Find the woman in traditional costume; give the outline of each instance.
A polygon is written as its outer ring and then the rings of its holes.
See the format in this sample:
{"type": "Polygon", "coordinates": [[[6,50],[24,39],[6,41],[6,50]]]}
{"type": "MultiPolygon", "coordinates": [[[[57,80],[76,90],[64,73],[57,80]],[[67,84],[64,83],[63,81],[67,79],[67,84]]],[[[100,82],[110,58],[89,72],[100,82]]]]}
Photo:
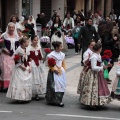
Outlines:
{"type": "Polygon", "coordinates": [[[111,99],[110,98],[110,93],[108,88],[107,83],[104,78],[103,71],[103,69],[108,69],[106,68],[111,67],[111,65],[105,66],[104,66],[100,63],[102,62],[100,54],[102,49],[102,47],[99,43],[95,44],[93,48],[94,52],[90,58],[89,60],[90,64],[89,62],[89,67],[88,71],[85,76],[83,83],[83,88],[81,94],[81,98],[80,100],[81,104],[95,108],[98,106],[100,106],[110,103],[111,99]]]}
{"type": "Polygon", "coordinates": [[[53,42],[57,41],[61,42],[63,46],[63,50],[67,51],[65,50],[67,50],[67,46],[66,41],[63,34],[61,30],[61,21],[59,17],[60,16],[56,16],[53,21],[53,24],[51,30],[51,47],[52,51],[54,48],[52,44],[53,42]]]}
{"type": "Polygon", "coordinates": [[[6,96],[9,98],[20,101],[30,101],[32,97],[32,80],[31,65],[28,61],[28,56],[29,50],[28,52],[27,48],[29,44],[29,40],[26,38],[22,38],[20,41],[21,44],[15,52],[14,57],[15,65],[14,69],[12,73],[11,79],[8,91],[6,96]]]}
{"type": "Polygon", "coordinates": [[[33,98],[34,96],[36,100],[39,100],[39,96],[37,95],[41,95],[46,93],[46,88],[47,76],[46,72],[45,65],[43,62],[43,57],[41,48],[38,44],[38,37],[36,36],[32,36],[31,39],[31,46],[29,48],[29,59],[31,60],[32,74],[32,90],[33,98]]]}
{"type": "Polygon", "coordinates": [[[36,23],[33,16],[31,15],[30,15],[28,20],[28,24],[32,25],[36,35],[37,35],[37,32],[36,23]]]}
{"type": "Polygon", "coordinates": [[[12,57],[16,49],[17,49],[19,45],[19,41],[16,28],[14,23],[10,22],[8,25],[5,33],[3,33],[2,37],[4,40],[4,46],[2,50],[2,53],[0,55],[0,67],[2,71],[0,77],[0,87],[1,89],[6,88],[4,89],[8,88],[9,84],[12,71],[14,65],[14,61],[12,57]]]}
{"type": "Polygon", "coordinates": [[[21,15],[19,23],[17,28],[18,28],[22,31],[26,30],[25,29],[24,22],[25,18],[22,16],[21,15]]]}
{"type": "Polygon", "coordinates": [[[62,107],[65,105],[62,102],[63,96],[65,92],[66,88],[66,78],[65,71],[66,67],[65,69],[65,64],[64,60],[65,58],[65,54],[61,52],[62,48],[62,43],[57,41],[58,42],[53,42],[53,44],[51,45],[53,45],[55,50],[53,51],[47,56],[48,60],[48,64],[49,70],[48,74],[47,85],[46,100],[48,104],[58,105],[58,106],[62,107]],[[50,62],[51,60],[52,58],[54,62],[50,62]],[[53,65],[52,64],[52,63],[57,63],[53,65]]]}
{"type": "Polygon", "coordinates": [[[10,19],[11,20],[9,21],[14,23],[16,28],[18,28],[19,21],[18,17],[17,17],[14,15],[12,15],[10,19]]]}

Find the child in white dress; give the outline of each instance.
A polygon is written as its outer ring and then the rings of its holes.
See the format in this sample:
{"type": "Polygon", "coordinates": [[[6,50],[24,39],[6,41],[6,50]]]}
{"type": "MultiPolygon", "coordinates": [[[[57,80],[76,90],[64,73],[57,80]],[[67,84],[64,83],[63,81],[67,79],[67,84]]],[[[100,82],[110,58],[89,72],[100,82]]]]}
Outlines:
{"type": "Polygon", "coordinates": [[[46,100],[48,104],[57,105],[61,107],[65,106],[64,105],[62,102],[63,97],[66,89],[66,79],[65,68],[66,70],[65,65],[65,63],[64,58],[65,60],[65,55],[62,51],[61,53],[62,47],[62,43],[58,41],[57,42],[53,42],[52,45],[53,45],[55,50],[50,53],[47,57],[48,57],[48,62],[50,58],[51,59],[54,59],[56,63],[56,65],[55,66],[51,66],[48,64],[49,69],[47,83],[46,99],[46,100]]]}
{"type": "Polygon", "coordinates": [[[33,98],[34,96],[36,100],[39,100],[39,96],[37,95],[41,95],[46,93],[46,87],[47,77],[45,65],[43,62],[43,57],[41,47],[37,44],[39,44],[38,41],[38,37],[36,36],[32,36],[31,39],[31,43],[32,43],[30,47],[29,48],[29,60],[31,61],[32,73],[32,90],[33,98]]]}
{"type": "Polygon", "coordinates": [[[32,97],[32,80],[31,82],[32,77],[31,70],[31,66],[29,62],[28,61],[27,48],[26,50],[27,46],[28,48],[29,42],[26,38],[23,38],[20,40],[21,46],[19,46],[15,52],[14,56],[15,64],[14,70],[13,70],[10,83],[7,94],[6,96],[12,99],[14,99],[20,101],[30,101],[32,97]]]}

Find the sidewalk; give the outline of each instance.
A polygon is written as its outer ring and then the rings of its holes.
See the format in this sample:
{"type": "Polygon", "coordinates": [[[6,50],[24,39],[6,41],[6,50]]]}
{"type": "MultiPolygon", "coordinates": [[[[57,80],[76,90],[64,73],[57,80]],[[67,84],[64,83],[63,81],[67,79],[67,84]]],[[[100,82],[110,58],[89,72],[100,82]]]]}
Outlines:
{"type": "MultiPolygon", "coordinates": [[[[67,86],[66,93],[72,94],[73,97],[79,96],[77,93],[77,88],[79,79],[80,73],[83,67],[82,67],[80,63],[81,59],[81,55],[75,55],[75,56],[68,58],[66,58],[66,64],[67,70],[66,74],[67,80],[67,86]]],[[[112,85],[114,80],[116,76],[115,71],[115,64],[112,69],[113,70],[111,70],[109,75],[111,80],[112,80],[112,84],[110,85],[108,85],[111,92],[112,85]]],[[[118,105],[120,106],[120,102],[116,100],[113,100],[111,103],[111,104],[118,105]]]]}

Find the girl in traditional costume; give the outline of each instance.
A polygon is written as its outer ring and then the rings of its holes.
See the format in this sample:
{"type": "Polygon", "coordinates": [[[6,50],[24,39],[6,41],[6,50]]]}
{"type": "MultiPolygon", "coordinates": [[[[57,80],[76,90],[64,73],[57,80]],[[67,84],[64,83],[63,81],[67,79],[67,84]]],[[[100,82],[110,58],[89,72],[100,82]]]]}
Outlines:
{"type": "Polygon", "coordinates": [[[81,104],[92,107],[97,108],[95,107],[100,106],[110,103],[111,99],[110,98],[110,93],[108,88],[107,83],[104,78],[103,73],[103,69],[106,69],[112,65],[104,66],[100,63],[102,62],[100,54],[102,49],[102,47],[99,43],[95,44],[93,48],[94,52],[90,58],[89,60],[90,64],[89,62],[89,67],[88,71],[85,76],[83,83],[83,87],[81,95],[81,99],[80,100],[81,104]]]}
{"type": "Polygon", "coordinates": [[[31,60],[32,72],[32,93],[34,98],[35,96],[36,100],[39,100],[39,96],[37,95],[41,95],[46,93],[46,88],[47,76],[46,72],[45,65],[43,62],[43,58],[42,51],[40,45],[38,45],[38,37],[36,36],[32,36],[31,39],[31,46],[29,48],[29,59],[31,60]]]}
{"type": "Polygon", "coordinates": [[[58,106],[62,107],[65,105],[62,102],[63,96],[66,89],[66,78],[65,71],[66,67],[65,69],[65,64],[64,60],[65,58],[65,54],[61,52],[62,48],[62,43],[58,41],[57,42],[53,42],[53,44],[51,45],[53,45],[55,50],[53,51],[47,56],[48,60],[48,64],[49,70],[48,74],[47,85],[46,100],[48,104],[58,105],[58,106]],[[53,65],[52,63],[57,63],[53,65]],[[55,62],[52,62],[53,61],[55,62]]]}
{"type": "Polygon", "coordinates": [[[116,78],[113,84],[111,95],[111,96],[114,100],[115,98],[119,100],[120,100],[120,63],[119,61],[116,65],[116,78]]]}
{"type": "Polygon", "coordinates": [[[4,46],[2,46],[2,53],[0,55],[0,67],[2,71],[0,77],[0,89],[5,89],[9,87],[10,78],[14,64],[14,61],[12,57],[16,49],[18,48],[19,44],[19,39],[16,28],[14,23],[10,22],[7,27],[6,32],[2,34],[2,38],[4,41],[4,46]]]}
{"type": "Polygon", "coordinates": [[[84,76],[86,75],[87,71],[89,64],[88,66],[89,60],[89,59],[93,53],[93,46],[95,45],[95,41],[93,40],[92,39],[89,43],[88,49],[87,49],[83,55],[83,60],[84,66],[80,74],[80,77],[77,89],[77,93],[80,94],[82,90],[83,85],[82,84],[84,80],[84,76]]]}
{"type": "Polygon", "coordinates": [[[15,62],[15,66],[13,71],[12,74],[9,88],[6,96],[12,99],[18,100],[21,101],[30,101],[32,97],[32,79],[31,66],[29,62],[28,61],[28,52],[27,48],[29,44],[29,42],[26,38],[22,38],[20,42],[21,42],[21,46],[19,46],[17,50],[15,52],[14,58],[15,62]]]}

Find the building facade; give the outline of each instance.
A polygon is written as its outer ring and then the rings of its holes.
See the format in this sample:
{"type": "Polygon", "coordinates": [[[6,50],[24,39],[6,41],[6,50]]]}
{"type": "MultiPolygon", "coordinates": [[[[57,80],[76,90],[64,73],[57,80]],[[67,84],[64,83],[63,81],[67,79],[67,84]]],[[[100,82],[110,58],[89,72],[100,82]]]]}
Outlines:
{"type": "Polygon", "coordinates": [[[78,11],[79,10],[83,9],[86,14],[90,9],[94,14],[94,11],[102,11],[102,12],[104,16],[108,16],[109,14],[112,10],[113,9],[119,12],[120,14],[120,7],[119,9],[120,4],[120,0],[0,0],[0,29],[1,27],[4,32],[5,30],[5,29],[10,19],[11,15],[22,16],[20,15],[26,16],[33,15],[35,19],[37,18],[37,14],[42,13],[42,12],[45,13],[46,21],[49,21],[50,18],[53,14],[56,9],[63,20],[64,18],[64,17],[67,12],[68,11],[72,12],[74,10],[78,11]]]}
{"type": "Polygon", "coordinates": [[[19,16],[17,17],[24,15],[22,16],[27,16],[32,15],[36,18],[38,13],[40,13],[40,0],[0,0],[0,29],[1,27],[2,31],[5,31],[6,27],[10,20],[10,17],[13,15],[19,16]]]}

